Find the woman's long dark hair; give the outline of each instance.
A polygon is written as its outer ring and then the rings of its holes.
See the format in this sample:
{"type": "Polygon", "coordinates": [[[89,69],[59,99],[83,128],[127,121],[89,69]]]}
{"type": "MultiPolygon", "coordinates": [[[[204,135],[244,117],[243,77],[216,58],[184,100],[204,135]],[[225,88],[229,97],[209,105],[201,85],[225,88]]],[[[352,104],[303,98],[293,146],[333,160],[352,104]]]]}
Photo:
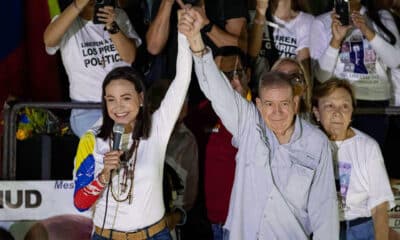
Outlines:
{"type": "Polygon", "coordinates": [[[376,1],[378,0],[363,0],[362,3],[367,9],[367,16],[381,29],[389,39],[385,39],[392,45],[394,45],[396,43],[396,39],[394,35],[382,22],[380,18],[379,11],[381,9],[382,9],[376,1]]]}
{"type": "Polygon", "coordinates": [[[151,123],[151,119],[148,107],[146,91],[143,81],[144,78],[142,74],[131,67],[118,67],[109,72],[105,78],[102,87],[102,103],[103,123],[97,136],[105,140],[111,136],[114,122],[108,114],[107,106],[104,98],[105,94],[105,90],[108,85],[114,80],[123,79],[131,82],[134,86],[138,94],[144,93],[143,103],[139,110],[138,114],[136,118],[135,125],[132,134],[132,139],[137,140],[141,138],[145,139],[149,136],[151,123]]]}

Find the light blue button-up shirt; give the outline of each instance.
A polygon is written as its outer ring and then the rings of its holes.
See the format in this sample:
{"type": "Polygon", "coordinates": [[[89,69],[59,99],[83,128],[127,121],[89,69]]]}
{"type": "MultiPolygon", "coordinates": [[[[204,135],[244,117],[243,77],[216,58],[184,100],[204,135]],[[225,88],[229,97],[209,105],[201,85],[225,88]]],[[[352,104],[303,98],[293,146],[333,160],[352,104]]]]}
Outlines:
{"type": "Polygon", "coordinates": [[[201,88],[204,93],[211,102],[215,111],[222,121],[224,125],[233,135],[233,145],[237,148],[235,178],[231,196],[228,216],[225,226],[229,231],[229,240],[240,240],[267,239],[294,240],[308,239],[313,232],[313,239],[339,239],[339,226],[337,202],[331,154],[327,137],[314,126],[299,118],[296,118],[294,131],[289,142],[281,145],[271,130],[267,128],[260,114],[255,106],[240,96],[231,86],[229,82],[216,66],[210,52],[201,58],[194,57],[197,77],[201,88]]]}

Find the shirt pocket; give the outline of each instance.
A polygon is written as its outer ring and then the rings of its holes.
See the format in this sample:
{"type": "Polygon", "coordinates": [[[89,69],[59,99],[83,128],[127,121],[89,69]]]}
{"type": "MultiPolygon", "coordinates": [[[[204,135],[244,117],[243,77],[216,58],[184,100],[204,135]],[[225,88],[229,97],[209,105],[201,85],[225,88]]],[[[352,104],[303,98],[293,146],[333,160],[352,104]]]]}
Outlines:
{"type": "Polygon", "coordinates": [[[315,169],[297,163],[293,163],[290,169],[289,178],[285,190],[285,194],[289,204],[300,216],[306,214],[307,210],[308,194],[309,196],[310,189],[315,172],[315,169]]]}

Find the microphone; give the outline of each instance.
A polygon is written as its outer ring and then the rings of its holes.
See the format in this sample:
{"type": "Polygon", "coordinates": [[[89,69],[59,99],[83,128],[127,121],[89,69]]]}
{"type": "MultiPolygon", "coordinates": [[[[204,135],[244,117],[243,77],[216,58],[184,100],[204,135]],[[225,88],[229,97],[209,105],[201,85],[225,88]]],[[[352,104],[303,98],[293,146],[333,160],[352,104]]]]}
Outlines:
{"type": "Polygon", "coordinates": [[[122,135],[124,132],[125,126],[121,124],[115,123],[113,127],[113,138],[114,136],[113,142],[113,146],[112,150],[119,150],[119,148],[121,140],[122,135]]]}

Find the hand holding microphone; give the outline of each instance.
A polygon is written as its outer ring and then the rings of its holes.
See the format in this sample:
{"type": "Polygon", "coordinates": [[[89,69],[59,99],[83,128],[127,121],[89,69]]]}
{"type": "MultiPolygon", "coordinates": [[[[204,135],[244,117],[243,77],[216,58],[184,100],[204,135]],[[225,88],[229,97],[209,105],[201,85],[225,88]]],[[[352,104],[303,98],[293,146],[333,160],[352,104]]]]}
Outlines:
{"type": "Polygon", "coordinates": [[[120,124],[115,123],[113,129],[113,140],[112,151],[105,153],[103,160],[104,162],[104,167],[101,174],[102,174],[103,179],[110,179],[110,175],[112,170],[117,169],[120,167],[120,162],[121,162],[120,158],[123,153],[123,151],[119,150],[121,141],[122,134],[124,133],[124,126],[120,124]]]}

